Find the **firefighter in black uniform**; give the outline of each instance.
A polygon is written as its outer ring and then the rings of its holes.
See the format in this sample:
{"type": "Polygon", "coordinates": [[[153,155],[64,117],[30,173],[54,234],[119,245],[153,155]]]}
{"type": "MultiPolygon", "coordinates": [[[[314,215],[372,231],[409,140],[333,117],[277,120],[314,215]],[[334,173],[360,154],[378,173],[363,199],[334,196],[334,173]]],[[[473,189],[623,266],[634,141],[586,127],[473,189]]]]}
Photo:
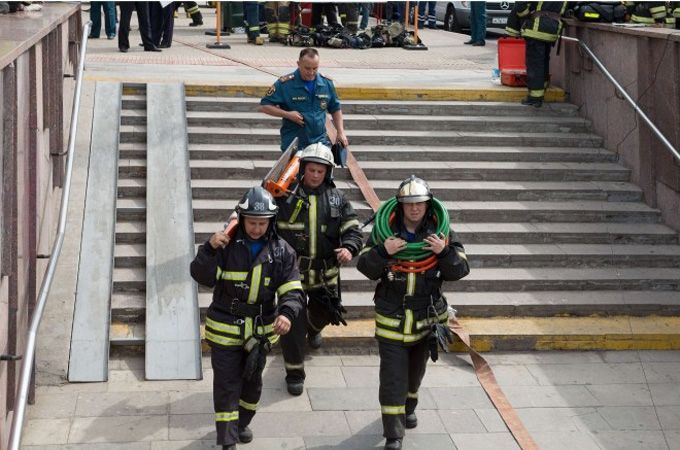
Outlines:
{"type": "Polygon", "coordinates": [[[412,176],[401,183],[396,196],[398,203],[395,209],[395,221],[389,226],[394,234],[382,243],[374,242],[372,235],[360,255],[357,266],[358,270],[371,280],[379,280],[374,295],[376,315],[376,337],[378,341],[380,360],[380,376],[379,399],[381,406],[383,428],[386,439],[385,449],[401,449],[405,428],[414,428],[418,425],[415,410],[418,401],[418,390],[425,373],[428,353],[436,360],[436,344],[432,356],[433,327],[438,329],[448,321],[448,306],[441,289],[442,282],[461,279],[469,273],[469,267],[463,246],[453,232],[449,231],[448,242],[440,235],[435,234],[436,228],[432,210],[432,194],[427,184],[421,179],[412,176]],[[408,242],[426,242],[424,249],[429,250],[436,255],[436,266],[422,272],[397,272],[394,268],[394,255],[405,248],[408,242]]]}
{"type": "Polygon", "coordinates": [[[191,275],[200,284],[214,288],[212,303],[207,312],[205,338],[211,348],[211,361],[214,372],[213,393],[218,444],[225,450],[235,449],[237,442],[250,442],[254,436],[248,426],[254,416],[262,388],[262,374],[267,353],[280,336],[286,334],[303,307],[303,294],[294,252],[286,242],[277,236],[274,226],[277,208],[271,195],[260,186],[248,190],[236,208],[239,224],[233,240],[223,231],[213,234],[209,241],[200,246],[196,257],[191,264],[191,275]],[[274,303],[278,296],[278,306],[274,303]]]}
{"type": "Polygon", "coordinates": [[[551,48],[557,40],[561,33],[563,25],[561,18],[566,9],[567,2],[559,1],[555,2],[515,2],[506,30],[511,35],[517,36],[518,32],[526,40],[526,60],[528,95],[521,104],[537,107],[542,106],[546,88],[549,83],[549,64],[551,48]],[[517,29],[518,19],[522,21],[521,30],[517,29]]]}
{"type": "Polygon", "coordinates": [[[306,147],[300,154],[300,166],[297,184],[291,189],[297,193],[290,202],[287,198],[277,199],[280,210],[277,222],[278,233],[296,250],[304,290],[308,297],[307,310],[294,323],[290,334],[280,339],[285,363],[287,388],[291,395],[301,395],[305,378],[304,365],[305,334],[311,348],[319,348],[322,340],[321,331],[329,324],[337,325],[344,323],[340,289],[340,265],[348,263],[361,249],[362,237],[357,216],[350,203],[332,181],[333,155],[330,148],[321,143],[315,143],[306,147]]]}
{"type": "Polygon", "coordinates": [[[652,2],[647,1],[643,2],[625,2],[631,15],[631,22],[635,23],[651,25],[655,25],[657,24],[662,25],[667,15],[667,9],[666,2],[652,2]]]}

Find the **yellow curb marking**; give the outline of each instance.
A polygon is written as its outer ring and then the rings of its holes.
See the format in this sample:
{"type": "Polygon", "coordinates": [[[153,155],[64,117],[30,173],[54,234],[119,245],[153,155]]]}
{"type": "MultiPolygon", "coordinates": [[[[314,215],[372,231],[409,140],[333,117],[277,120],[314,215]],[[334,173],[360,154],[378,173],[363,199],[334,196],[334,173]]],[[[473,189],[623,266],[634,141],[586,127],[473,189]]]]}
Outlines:
{"type": "MultiPolygon", "coordinates": [[[[520,88],[497,87],[421,88],[354,86],[342,87],[338,85],[337,92],[341,99],[348,100],[419,100],[442,101],[486,101],[515,102],[520,100],[526,96],[526,89],[520,88]]],[[[241,85],[185,84],[185,96],[228,96],[261,97],[265,95],[270,86],[254,85],[241,85]]],[[[563,102],[567,99],[564,91],[558,88],[550,88],[546,91],[545,102],[563,102]]],[[[127,79],[123,80],[112,77],[102,77],[94,75],[86,75],[86,79],[92,81],[123,81],[127,83],[144,83],[145,79],[127,79]]],[[[140,88],[133,86],[128,86],[123,90],[124,95],[140,94],[140,88]]]]}

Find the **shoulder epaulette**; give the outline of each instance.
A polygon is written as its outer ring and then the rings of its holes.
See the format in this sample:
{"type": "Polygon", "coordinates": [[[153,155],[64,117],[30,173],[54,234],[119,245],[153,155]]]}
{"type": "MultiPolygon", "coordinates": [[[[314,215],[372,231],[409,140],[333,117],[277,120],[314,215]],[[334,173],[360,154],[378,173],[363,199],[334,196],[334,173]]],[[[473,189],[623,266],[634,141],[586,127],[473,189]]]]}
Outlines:
{"type": "Polygon", "coordinates": [[[285,75],[279,78],[279,81],[283,83],[288,81],[294,79],[294,75],[292,72],[291,74],[285,75]]]}
{"type": "Polygon", "coordinates": [[[319,73],[320,76],[331,81],[335,81],[332,78],[326,75],[319,73]]]}

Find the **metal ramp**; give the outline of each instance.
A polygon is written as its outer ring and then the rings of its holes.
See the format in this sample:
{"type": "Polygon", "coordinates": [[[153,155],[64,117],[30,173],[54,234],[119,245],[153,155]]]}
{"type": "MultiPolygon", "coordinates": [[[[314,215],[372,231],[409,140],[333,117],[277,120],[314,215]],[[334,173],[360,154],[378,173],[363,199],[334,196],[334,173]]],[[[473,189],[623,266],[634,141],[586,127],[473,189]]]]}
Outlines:
{"type": "Polygon", "coordinates": [[[108,377],[110,306],[112,286],[117,183],[118,179],[119,133],[122,87],[120,83],[97,83],[95,91],[95,102],[84,218],[70,352],[68,378],[72,382],[89,382],[106,381],[108,377]]]}
{"type": "Polygon", "coordinates": [[[193,218],[185,110],[184,87],[180,84],[147,84],[147,157],[146,216],[146,318],[145,377],[150,380],[189,379],[202,379],[198,299],[195,285],[190,277],[189,266],[194,254],[193,218]]]}

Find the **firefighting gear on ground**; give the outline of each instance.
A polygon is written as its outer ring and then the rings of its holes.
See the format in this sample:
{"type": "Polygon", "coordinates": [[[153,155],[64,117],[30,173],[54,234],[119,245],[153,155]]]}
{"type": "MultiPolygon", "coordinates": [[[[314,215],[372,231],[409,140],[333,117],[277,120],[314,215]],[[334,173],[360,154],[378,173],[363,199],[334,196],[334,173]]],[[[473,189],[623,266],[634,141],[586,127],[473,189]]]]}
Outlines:
{"type": "MultiPolygon", "coordinates": [[[[265,41],[260,37],[260,33],[268,33],[269,41],[297,47],[319,47],[360,49],[390,47],[401,47],[407,49],[427,49],[418,35],[418,21],[410,20],[405,24],[399,21],[387,22],[378,17],[378,22],[375,26],[361,30],[357,27],[358,4],[339,4],[340,11],[334,11],[335,6],[331,5],[331,18],[309,26],[303,25],[301,11],[298,5],[292,2],[266,2],[262,4],[255,2],[246,2],[246,27],[249,43],[260,45],[265,41]],[[261,26],[259,8],[263,8],[267,23],[266,28],[261,26]],[[409,23],[414,27],[410,30],[409,23]]],[[[410,7],[412,14],[416,14],[415,9],[410,7]]]]}

